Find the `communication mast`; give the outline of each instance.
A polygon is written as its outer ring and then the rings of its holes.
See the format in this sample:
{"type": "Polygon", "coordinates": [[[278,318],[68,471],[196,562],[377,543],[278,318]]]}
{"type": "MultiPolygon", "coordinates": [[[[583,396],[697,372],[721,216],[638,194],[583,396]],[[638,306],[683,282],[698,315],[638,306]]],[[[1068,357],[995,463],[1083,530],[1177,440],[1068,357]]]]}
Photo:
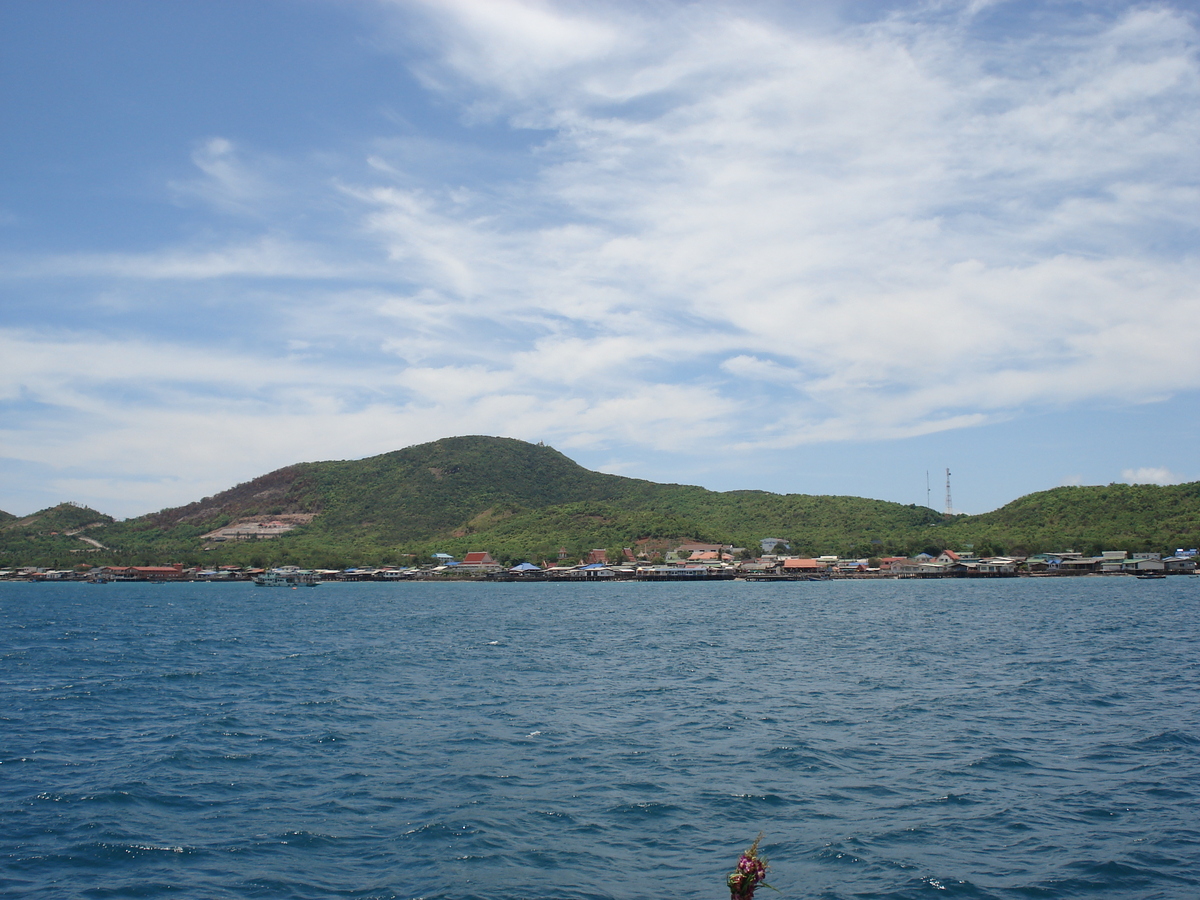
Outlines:
{"type": "Polygon", "coordinates": [[[952,474],[948,468],[945,471],[946,477],[945,519],[949,519],[954,515],[951,494],[950,476],[952,474]]]}

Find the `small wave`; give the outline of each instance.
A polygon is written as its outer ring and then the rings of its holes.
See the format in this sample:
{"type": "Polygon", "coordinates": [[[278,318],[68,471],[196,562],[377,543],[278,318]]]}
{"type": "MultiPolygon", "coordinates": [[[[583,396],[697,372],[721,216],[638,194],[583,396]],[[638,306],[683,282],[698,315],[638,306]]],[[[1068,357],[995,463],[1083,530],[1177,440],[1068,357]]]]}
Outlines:
{"type": "Polygon", "coordinates": [[[327,834],[302,830],[284,832],[280,837],[280,843],[308,848],[333,845],[337,841],[337,837],[327,834]]]}
{"type": "Polygon", "coordinates": [[[1073,877],[1052,879],[1046,887],[1052,896],[1069,896],[1075,894],[1099,894],[1109,896],[1116,896],[1134,889],[1143,889],[1164,879],[1177,882],[1194,883],[1189,879],[1185,879],[1149,868],[1132,865],[1114,860],[1077,860],[1067,864],[1066,868],[1076,873],[1073,877]]]}
{"type": "Polygon", "coordinates": [[[178,853],[182,853],[186,852],[185,848],[181,846],[169,846],[141,844],[132,844],[130,846],[136,849],[147,851],[154,851],[178,853]]]}
{"type": "Polygon", "coordinates": [[[651,801],[623,803],[611,808],[607,812],[619,818],[631,818],[667,819],[679,812],[679,807],[669,803],[659,803],[651,801]]]}
{"type": "Polygon", "coordinates": [[[1034,764],[1020,755],[1006,751],[999,751],[980,758],[969,763],[967,768],[996,769],[1028,769],[1035,768],[1034,764]]]}
{"type": "Polygon", "coordinates": [[[160,854],[189,854],[195,851],[181,845],[167,845],[144,843],[121,843],[101,842],[93,845],[99,856],[115,858],[143,857],[160,854]]]}
{"type": "Polygon", "coordinates": [[[1165,731],[1135,742],[1133,746],[1138,749],[1165,752],[1172,752],[1187,747],[1194,747],[1200,745],[1200,739],[1186,732],[1178,731],[1165,731]]]}
{"type": "Polygon", "coordinates": [[[935,806],[973,806],[981,802],[964,795],[950,792],[934,798],[924,798],[902,804],[898,807],[902,809],[935,806]]]}
{"type": "Polygon", "coordinates": [[[952,793],[947,793],[946,795],[935,799],[933,802],[940,804],[953,805],[974,805],[979,802],[965,796],[952,793]]]}
{"type": "Polygon", "coordinates": [[[793,770],[814,771],[830,768],[830,764],[819,756],[811,752],[807,747],[799,748],[792,746],[777,746],[759,755],[763,762],[793,770]]]}
{"type": "Polygon", "coordinates": [[[840,865],[852,865],[860,863],[864,861],[858,856],[846,850],[835,844],[828,844],[815,854],[819,860],[836,863],[840,865]]]}

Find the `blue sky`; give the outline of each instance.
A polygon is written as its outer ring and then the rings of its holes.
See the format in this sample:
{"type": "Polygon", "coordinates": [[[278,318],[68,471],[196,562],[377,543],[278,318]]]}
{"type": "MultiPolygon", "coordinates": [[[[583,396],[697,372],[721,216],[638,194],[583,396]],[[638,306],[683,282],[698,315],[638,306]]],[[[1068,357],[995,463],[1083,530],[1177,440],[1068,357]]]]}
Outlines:
{"type": "Polygon", "coordinates": [[[948,467],[957,511],[982,513],[1026,493],[1066,484],[1200,480],[1200,260],[1200,22],[1191,3],[965,2],[881,3],[543,2],[539,0],[26,2],[0,3],[0,509],[22,515],[67,499],[127,517],[194,500],[295,461],[362,457],[453,434],[496,434],[549,443],[590,468],[660,481],[925,502],[942,508],[948,467]]]}

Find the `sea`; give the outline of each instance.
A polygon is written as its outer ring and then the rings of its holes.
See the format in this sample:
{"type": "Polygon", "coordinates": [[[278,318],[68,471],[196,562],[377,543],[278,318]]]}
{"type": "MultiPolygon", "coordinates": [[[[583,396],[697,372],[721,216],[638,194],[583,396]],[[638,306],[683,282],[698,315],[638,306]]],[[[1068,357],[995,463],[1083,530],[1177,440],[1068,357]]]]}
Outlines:
{"type": "Polygon", "coordinates": [[[1200,887],[1200,577],[1143,581],[1126,577],[688,584],[367,583],[285,589],[239,584],[0,584],[0,896],[50,898],[728,898],[725,877],[757,835],[771,868],[759,898],[1124,898],[1196,900],[1200,887]]]}

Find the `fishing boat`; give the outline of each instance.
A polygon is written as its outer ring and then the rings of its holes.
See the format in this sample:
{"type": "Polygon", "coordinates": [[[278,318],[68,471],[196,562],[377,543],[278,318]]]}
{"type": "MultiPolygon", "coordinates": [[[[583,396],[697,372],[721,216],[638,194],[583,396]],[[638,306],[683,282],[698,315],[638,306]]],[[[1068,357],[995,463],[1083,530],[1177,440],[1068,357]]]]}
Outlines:
{"type": "Polygon", "coordinates": [[[258,586],[281,587],[315,587],[320,583],[314,573],[310,571],[296,569],[280,570],[276,569],[262,574],[254,578],[254,584],[258,586]]]}

